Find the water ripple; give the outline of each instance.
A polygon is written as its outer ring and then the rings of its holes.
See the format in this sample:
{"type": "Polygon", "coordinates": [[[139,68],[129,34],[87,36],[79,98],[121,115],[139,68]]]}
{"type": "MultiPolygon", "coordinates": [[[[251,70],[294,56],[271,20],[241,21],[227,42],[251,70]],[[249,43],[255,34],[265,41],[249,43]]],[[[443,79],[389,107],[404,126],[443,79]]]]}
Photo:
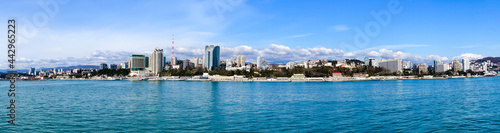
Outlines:
{"type": "MultiPolygon", "coordinates": [[[[438,80],[423,80],[350,82],[322,83],[257,83],[235,82],[194,82],[170,81],[148,82],[108,81],[19,81],[16,103],[19,108],[16,110],[17,126],[10,126],[5,122],[0,124],[0,132],[498,132],[500,128],[499,110],[500,106],[500,87],[497,83],[500,77],[488,78],[438,80]],[[41,90],[42,85],[45,89],[41,90]]],[[[0,101],[8,101],[8,97],[1,95],[0,101]]],[[[9,82],[0,82],[0,85],[7,86],[9,82]]],[[[10,119],[2,114],[4,120],[10,119]]]]}

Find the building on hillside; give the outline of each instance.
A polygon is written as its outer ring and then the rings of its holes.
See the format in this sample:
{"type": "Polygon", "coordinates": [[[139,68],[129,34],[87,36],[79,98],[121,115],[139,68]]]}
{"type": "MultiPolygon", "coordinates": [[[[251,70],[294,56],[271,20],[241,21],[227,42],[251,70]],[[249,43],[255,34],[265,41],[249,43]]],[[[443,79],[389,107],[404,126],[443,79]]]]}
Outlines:
{"type": "Polygon", "coordinates": [[[197,57],[192,57],[191,59],[190,57],[190,62],[194,64],[192,65],[195,67],[200,67],[202,63],[200,63],[201,61],[201,59],[197,57]]]}
{"type": "Polygon", "coordinates": [[[245,66],[245,56],[243,55],[238,55],[236,61],[237,67],[240,67],[245,66]]]}
{"type": "Polygon", "coordinates": [[[462,63],[463,67],[462,68],[464,72],[465,72],[470,69],[470,63],[469,59],[462,59],[462,63]]]}
{"type": "Polygon", "coordinates": [[[453,61],[452,64],[454,73],[455,72],[462,71],[462,63],[461,63],[458,61],[453,61]]]}
{"type": "Polygon", "coordinates": [[[450,68],[449,69],[449,64],[440,62],[440,63],[435,66],[436,69],[434,70],[437,72],[444,72],[449,70],[450,68]]]}
{"type": "Polygon", "coordinates": [[[107,69],[108,67],[109,66],[105,63],[101,63],[99,69],[107,69]]]}
{"type": "Polygon", "coordinates": [[[418,65],[418,73],[421,74],[427,74],[428,73],[427,64],[425,63],[418,65]]]}
{"type": "Polygon", "coordinates": [[[115,64],[110,64],[110,67],[108,68],[113,69],[117,69],[119,67],[115,64]]]}
{"type": "Polygon", "coordinates": [[[387,59],[377,60],[376,66],[381,67],[387,69],[391,72],[402,72],[402,60],[397,58],[393,59],[387,59]]]}

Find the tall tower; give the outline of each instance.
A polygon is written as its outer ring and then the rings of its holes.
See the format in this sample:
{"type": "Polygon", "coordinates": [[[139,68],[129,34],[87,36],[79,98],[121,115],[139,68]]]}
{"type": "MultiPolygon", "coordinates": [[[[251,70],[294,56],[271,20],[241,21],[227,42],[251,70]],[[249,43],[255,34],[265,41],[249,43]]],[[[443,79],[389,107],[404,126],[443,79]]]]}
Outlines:
{"type": "Polygon", "coordinates": [[[176,65],[176,61],[177,61],[174,55],[174,35],[172,35],[172,48],[171,53],[172,51],[171,58],[171,65],[176,65]]]}

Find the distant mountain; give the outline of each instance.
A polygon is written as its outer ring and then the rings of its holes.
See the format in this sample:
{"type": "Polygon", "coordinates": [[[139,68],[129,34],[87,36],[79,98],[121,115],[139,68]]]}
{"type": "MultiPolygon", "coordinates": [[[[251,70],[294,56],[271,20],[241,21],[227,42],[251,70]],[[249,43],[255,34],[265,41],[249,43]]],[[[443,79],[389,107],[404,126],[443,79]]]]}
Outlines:
{"type": "MultiPolygon", "coordinates": [[[[76,66],[60,67],[56,67],[57,70],[62,69],[64,70],[62,71],[72,70],[77,68],[86,69],[99,69],[99,66],[97,65],[78,65],[76,66]]],[[[42,68],[42,70],[52,69],[54,68],[42,68]]]]}
{"type": "Polygon", "coordinates": [[[500,57],[484,57],[486,58],[476,60],[476,62],[485,62],[485,61],[489,60],[494,63],[500,63],[500,57]]]}
{"type": "MultiPolygon", "coordinates": [[[[0,74],[5,74],[9,71],[13,71],[10,69],[0,69],[0,74]]],[[[17,69],[18,74],[19,73],[23,73],[26,72],[26,73],[30,71],[27,69],[17,69]]]]}
{"type": "MultiPolygon", "coordinates": [[[[62,71],[72,70],[77,68],[88,69],[99,69],[99,66],[97,65],[78,65],[76,66],[60,67],[56,67],[57,70],[62,69],[64,70],[62,71]]],[[[29,69],[17,69],[17,72],[20,73],[28,73],[29,71],[29,69]]],[[[0,69],[0,74],[4,74],[8,72],[6,71],[11,71],[11,69],[0,69]]],[[[51,70],[55,68],[46,68],[42,67],[41,69],[43,70],[51,70]]],[[[40,68],[36,68],[36,71],[39,71],[40,70],[40,68]]]]}

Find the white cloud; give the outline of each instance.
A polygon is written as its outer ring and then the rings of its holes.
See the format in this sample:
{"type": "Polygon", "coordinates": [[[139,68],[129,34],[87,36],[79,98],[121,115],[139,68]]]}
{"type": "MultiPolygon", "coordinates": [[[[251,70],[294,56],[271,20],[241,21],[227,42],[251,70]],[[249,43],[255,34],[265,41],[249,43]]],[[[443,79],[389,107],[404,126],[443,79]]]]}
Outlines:
{"type": "Polygon", "coordinates": [[[369,57],[380,57],[381,55],[379,52],[375,51],[371,51],[367,53],[366,56],[369,57]]]}
{"type": "Polygon", "coordinates": [[[431,63],[435,60],[440,60],[444,62],[450,62],[454,60],[460,60],[464,58],[467,58],[472,60],[475,59],[479,59],[484,57],[481,55],[474,54],[468,53],[457,56],[452,58],[444,57],[437,55],[428,55],[424,57],[411,54],[412,53],[407,53],[400,51],[384,49],[380,49],[377,51],[371,51],[365,52],[367,51],[355,52],[349,52],[344,54],[344,57],[354,58],[357,57],[364,57],[381,58],[383,59],[398,58],[416,63],[431,63]]]}
{"type": "Polygon", "coordinates": [[[401,45],[384,45],[375,47],[367,48],[360,51],[364,51],[375,50],[382,49],[401,49],[408,48],[423,47],[428,47],[432,45],[428,45],[412,44],[403,44],[401,45]]]}
{"type": "Polygon", "coordinates": [[[485,58],[481,55],[479,55],[470,53],[466,53],[455,57],[453,57],[453,61],[454,60],[468,59],[471,60],[485,58]]]}
{"type": "MultiPolygon", "coordinates": [[[[16,53],[20,57],[33,60],[56,59],[64,59],[67,57],[84,57],[97,50],[106,51],[126,51],[136,53],[142,53],[142,51],[151,51],[152,48],[157,47],[165,49],[170,53],[171,41],[172,34],[175,34],[175,45],[176,51],[183,52],[188,56],[202,53],[199,51],[189,51],[189,48],[211,43],[212,39],[216,38],[229,26],[240,18],[252,19],[258,17],[257,11],[246,5],[246,1],[242,1],[230,11],[224,12],[224,20],[220,19],[212,0],[207,1],[189,0],[179,0],[160,3],[168,3],[167,5],[156,2],[138,2],[137,5],[126,5],[117,8],[121,9],[129,6],[133,6],[134,8],[115,11],[108,11],[100,14],[77,16],[81,21],[76,22],[73,17],[72,12],[82,12],[76,4],[70,3],[60,7],[66,11],[58,13],[46,26],[33,28],[38,32],[33,36],[25,37],[29,32],[24,32],[21,27],[20,30],[16,53]],[[188,49],[183,51],[182,47],[188,49]]],[[[19,12],[18,16],[20,19],[25,17],[31,19],[34,12],[19,12]]],[[[105,57],[96,57],[95,59],[105,60],[105,57]]],[[[38,2],[27,2],[36,6],[38,2]]],[[[7,57],[0,57],[0,60],[7,60],[7,57]]],[[[24,5],[18,8],[23,9],[24,5]]],[[[99,7],[104,5],[95,5],[99,7]]]]}
{"type": "MultiPolygon", "coordinates": [[[[291,48],[285,45],[271,44],[267,48],[261,49],[255,49],[249,46],[244,45],[230,48],[231,47],[221,47],[221,59],[223,60],[231,58],[236,58],[237,55],[246,55],[246,62],[256,62],[256,58],[259,56],[267,60],[271,63],[284,63],[292,61],[298,62],[301,61],[319,59],[331,59],[359,58],[370,57],[380,59],[398,58],[415,63],[431,63],[435,60],[440,60],[444,62],[450,62],[453,60],[459,60],[466,58],[473,60],[482,58],[484,56],[470,53],[466,53],[452,58],[444,57],[437,55],[428,55],[423,57],[399,51],[384,49],[379,49],[376,51],[362,51],[344,52],[338,49],[332,49],[318,46],[313,48],[299,48],[301,47],[291,48]]],[[[153,48],[150,49],[152,50],[143,52],[113,51],[92,51],[89,56],[82,57],[54,58],[46,58],[37,60],[33,60],[28,58],[21,58],[17,59],[18,68],[41,67],[54,67],[63,66],[86,65],[97,65],[101,63],[116,64],[127,61],[131,54],[141,54],[150,55],[153,48]]],[[[191,48],[177,47],[174,55],[180,60],[188,59],[192,57],[201,57],[205,49],[199,48],[191,48]]],[[[170,51],[164,49],[164,53],[168,61],[170,56],[170,51]]],[[[5,63],[1,66],[7,66],[5,63]]]]}
{"type": "Polygon", "coordinates": [[[308,33],[306,34],[297,35],[289,36],[289,38],[295,38],[306,37],[312,35],[312,33],[308,33]]]}
{"type": "Polygon", "coordinates": [[[359,56],[358,54],[360,53],[354,52],[346,52],[348,53],[344,53],[343,56],[349,58],[355,58],[359,56]]]}

